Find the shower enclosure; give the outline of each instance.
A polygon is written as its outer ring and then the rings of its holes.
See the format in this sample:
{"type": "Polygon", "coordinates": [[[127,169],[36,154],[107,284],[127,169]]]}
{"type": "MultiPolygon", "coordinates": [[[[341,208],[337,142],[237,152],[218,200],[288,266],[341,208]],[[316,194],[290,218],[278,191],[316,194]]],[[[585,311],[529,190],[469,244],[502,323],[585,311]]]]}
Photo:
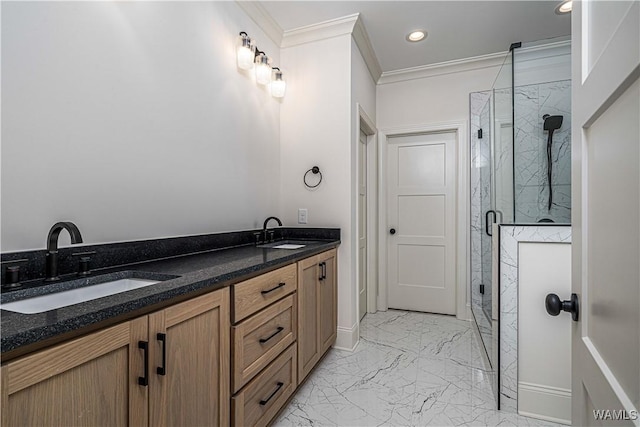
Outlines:
{"type": "Polygon", "coordinates": [[[531,58],[531,52],[540,50],[536,43],[523,44],[513,43],[490,90],[470,93],[471,191],[470,209],[471,219],[471,309],[491,368],[492,382],[497,397],[499,379],[498,358],[499,298],[497,262],[498,237],[496,224],[566,224],[570,222],[571,210],[570,153],[571,107],[570,80],[555,79],[554,73],[531,58]]]}
{"type": "Polygon", "coordinates": [[[497,287],[493,286],[497,272],[494,266],[493,250],[496,245],[493,224],[502,222],[513,217],[513,178],[512,151],[513,144],[512,63],[513,57],[511,53],[506,56],[501,69],[495,80],[492,90],[470,94],[471,168],[470,172],[471,184],[471,304],[472,312],[491,369],[490,376],[497,403],[498,383],[497,363],[498,355],[498,302],[497,287]]]}

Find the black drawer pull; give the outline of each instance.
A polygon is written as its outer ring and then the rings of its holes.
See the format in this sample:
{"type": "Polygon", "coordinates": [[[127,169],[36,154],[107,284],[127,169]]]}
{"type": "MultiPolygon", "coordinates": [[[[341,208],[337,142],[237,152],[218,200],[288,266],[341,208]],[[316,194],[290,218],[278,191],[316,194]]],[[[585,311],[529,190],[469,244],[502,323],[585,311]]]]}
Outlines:
{"type": "Polygon", "coordinates": [[[262,293],[264,295],[276,290],[286,285],[286,283],[282,282],[281,281],[278,285],[270,289],[261,291],[261,295],[262,293]]]}
{"type": "Polygon", "coordinates": [[[259,341],[262,345],[263,344],[267,342],[278,334],[284,330],[284,327],[278,327],[276,331],[268,337],[259,339],[259,341]]]}
{"type": "Polygon", "coordinates": [[[166,375],[166,334],[164,333],[157,333],[157,340],[161,342],[162,342],[162,365],[161,367],[157,367],[157,374],[162,376],[166,375]]]}
{"type": "Polygon", "coordinates": [[[269,397],[264,400],[260,400],[259,404],[263,406],[265,405],[275,396],[282,387],[285,384],[282,382],[278,382],[277,384],[277,388],[273,391],[269,397]]]}
{"type": "Polygon", "coordinates": [[[320,281],[324,280],[325,276],[324,275],[324,262],[322,262],[318,264],[318,266],[320,270],[320,274],[319,281],[320,281]]]}
{"type": "Polygon", "coordinates": [[[143,350],[144,354],[144,377],[138,377],[138,384],[142,386],[148,386],[149,380],[149,363],[148,342],[144,341],[138,341],[138,348],[143,350]]]}

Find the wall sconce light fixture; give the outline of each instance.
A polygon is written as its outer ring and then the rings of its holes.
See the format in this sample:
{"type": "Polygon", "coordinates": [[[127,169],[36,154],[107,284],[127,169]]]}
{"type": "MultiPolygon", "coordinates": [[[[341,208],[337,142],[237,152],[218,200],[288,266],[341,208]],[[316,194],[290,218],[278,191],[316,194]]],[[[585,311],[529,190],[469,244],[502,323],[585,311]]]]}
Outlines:
{"type": "Polygon", "coordinates": [[[266,85],[270,83],[271,79],[272,70],[269,64],[269,59],[264,52],[258,51],[255,57],[255,66],[256,82],[262,85],[266,85]]]}
{"type": "Polygon", "coordinates": [[[237,56],[237,67],[243,70],[251,70],[255,65],[255,70],[256,82],[261,85],[269,85],[272,96],[276,98],[280,98],[284,97],[286,86],[282,71],[277,67],[271,67],[269,58],[265,52],[259,50],[254,40],[250,38],[246,32],[242,31],[239,34],[236,52],[237,56]]]}
{"type": "Polygon", "coordinates": [[[280,98],[284,97],[286,89],[286,83],[283,79],[282,72],[278,67],[273,67],[273,77],[270,86],[271,93],[273,97],[280,98]]]}
{"type": "Polygon", "coordinates": [[[241,32],[238,39],[237,52],[237,63],[238,67],[244,70],[250,70],[253,66],[255,56],[254,52],[256,47],[252,45],[252,41],[246,32],[241,32]]]}

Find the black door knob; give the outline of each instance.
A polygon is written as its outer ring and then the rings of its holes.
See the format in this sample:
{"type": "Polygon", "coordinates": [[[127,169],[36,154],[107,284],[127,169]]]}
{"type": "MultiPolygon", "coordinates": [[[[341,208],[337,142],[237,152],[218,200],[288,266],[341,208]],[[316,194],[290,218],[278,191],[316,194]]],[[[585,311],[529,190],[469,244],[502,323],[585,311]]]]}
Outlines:
{"type": "Polygon", "coordinates": [[[579,305],[578,296],[573,292],[570,300],[561,301],[557,294],[548,294],[545,299],[545,305],[548,315],[556,316],[562,311],[571,312],[573,321],[578,321],[579,317],[579,305]]]}
{"type": "Polygon", "coordinates": [[[389,232],[390,232],[390,234],[394,235],[396,232],[397,231],[393,228],[391,228],[389,232]]]}

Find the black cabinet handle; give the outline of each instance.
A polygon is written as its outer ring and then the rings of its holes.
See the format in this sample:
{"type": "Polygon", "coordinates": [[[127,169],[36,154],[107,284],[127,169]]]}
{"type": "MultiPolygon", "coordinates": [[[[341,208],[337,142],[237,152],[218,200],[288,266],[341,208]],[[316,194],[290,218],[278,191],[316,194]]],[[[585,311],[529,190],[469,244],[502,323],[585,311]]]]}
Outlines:
{"type": "Polygon", "coordinates": [[[391,228],[389,231],[391,235],[394,235],[396,233],[396,229],[395,228],[391,228]]]}
{"type": "Polygon", "coordinates": [[[260,405],[263,406],[267,404],[278,392],[283,386],[285,384],[282,382],[278,382],[277,385],[276,389],[265,399],[264,400],[260,400],[260,405]]]}
{"type": "Polygon", "coordinates": [[[318,264],[318,266],[320,270],[320,275],[319,279],[320,281],[324,280],[324,270],[323,265],[324,267],[324,262],[322,262],[318,264]]]}
{"type": "Polygon", "coordinates": [[[143,350],[144,354],[144,377],[138,377],[138,384],[142,386],[148,386],[149,380],[149,361],[148,342],[144,341],[138,341],[138,348],[143,350]]]}
{"type": "Polygon", "coordinates": [[[157,340],[161,342],[162,342],[162,365],[161,367],[157,367],[157,374],[162,376],[166,375],[166,334],[164,333],[157,333],[157,340]]]}
{"type": "Polygon", "coordinates": [[[284,327],[278,327],[276,331],[268,337],[259,339],[259,341],[262,345],[263,344],[267,342],[278,334],[284,330],[284,327]]]}
{"type": "Polygon", "coordinates": [[[326,273],[326,262],[323,262],[322,264],[323,276],[323,280],[325,280],[327,276],[326,273]]]}
{"type": "Polygon", "coordinates": [[[491,214],[493,215],[493,219],[492,224],[495,223],[496,219],[496,211],[492,210],[488,210],[485,214],[485,231],[488,236],[492,236],[492,233],[490,232],[489,219],[489,215],[491,214]]]}
{"type": "Polygon", "coordinates": [[[273,288],[266,290],[261,291],[261,294],[267,294],[280,288],[286,285],[283,281],[273,288]]]}

